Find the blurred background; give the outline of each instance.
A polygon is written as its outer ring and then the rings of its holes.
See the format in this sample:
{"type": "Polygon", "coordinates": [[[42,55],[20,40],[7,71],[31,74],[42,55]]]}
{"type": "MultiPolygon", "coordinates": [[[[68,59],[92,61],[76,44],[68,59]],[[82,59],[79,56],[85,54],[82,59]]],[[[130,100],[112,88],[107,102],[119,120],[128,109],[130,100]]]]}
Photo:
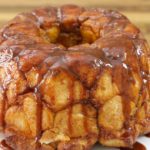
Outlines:
{"type": "Polygon", "coordinates": [[[16,15],[21,12],[32,10],[34,8],[38,7],[51,5],[52,6],[57,6],[65,4],[77,4],[81,6],[90,7],[100,7],[109,9],[113,9],[118,10],[124,14],[141,29],[145,36],[149,42],[150,44],[150,0],[73,0],[75,1],[67,0],[0,0],[0,27],[16,15]]]}

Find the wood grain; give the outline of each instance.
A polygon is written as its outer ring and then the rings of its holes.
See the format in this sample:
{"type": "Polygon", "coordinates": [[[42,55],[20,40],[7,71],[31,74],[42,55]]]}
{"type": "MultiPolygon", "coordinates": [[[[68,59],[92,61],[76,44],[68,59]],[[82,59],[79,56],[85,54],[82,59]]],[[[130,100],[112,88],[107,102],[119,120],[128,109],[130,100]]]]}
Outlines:
{"type": "Polygon", "coordinates": [[[68,0],[13,0],[12,2],[9,0],[0,0],[0,26],[1,26],[11,19],[20,12],[29,11],[37,7],[47,6],[51,5],[52,6],[59,6],[65,4],[75,4],[86,7],[100,7],[109,9],[113,9],[121,11],[124,14],[135,24],[140,28],[149,42],[150,44],[150,0],[76,0],[72,1],[68,0]]]}

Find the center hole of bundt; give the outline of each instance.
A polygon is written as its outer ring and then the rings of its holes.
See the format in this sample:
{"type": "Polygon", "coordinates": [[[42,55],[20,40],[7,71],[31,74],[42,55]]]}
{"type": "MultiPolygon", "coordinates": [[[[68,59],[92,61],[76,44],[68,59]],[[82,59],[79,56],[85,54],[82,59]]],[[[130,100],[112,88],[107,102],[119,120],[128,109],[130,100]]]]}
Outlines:
{"type": "Polygon", "coordinates": [[[81,44],[87,43],[91,44],[93,42],[97,39],[92,31],[88,28],[79,27],[75,27],[71,29],[67,28],[67,29],[62,27],[54,26],[47,29],[41,29],[41,34],[45,40],[49,43],[60,44],[68,48],[69,47],[81,44]]]}

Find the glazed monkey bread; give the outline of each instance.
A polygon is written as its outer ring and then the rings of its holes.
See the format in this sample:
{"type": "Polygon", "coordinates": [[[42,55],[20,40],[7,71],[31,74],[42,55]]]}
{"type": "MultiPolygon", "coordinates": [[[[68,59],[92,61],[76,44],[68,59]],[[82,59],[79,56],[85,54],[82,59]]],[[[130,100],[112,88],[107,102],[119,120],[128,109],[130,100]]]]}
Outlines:
{"type": "Polygon", "coordinates": [[[150,48],[137,27],[132,24],[127,18],[118,12],[99,8],[92,9],[88,9],[72,5],[66,5],[58,8],[50,7],[37,9],[29,13],[21,13],[0,30],[0,122],[1,130],[7,137],[3,144],[11,149],[20,150],[52,150],[56,149],[61,150],[84,150],[91,149],[94,144],[98,141],[101,145],[116,147],[129,147],[133,145],[137,137],[150,131],[150,48]]]}

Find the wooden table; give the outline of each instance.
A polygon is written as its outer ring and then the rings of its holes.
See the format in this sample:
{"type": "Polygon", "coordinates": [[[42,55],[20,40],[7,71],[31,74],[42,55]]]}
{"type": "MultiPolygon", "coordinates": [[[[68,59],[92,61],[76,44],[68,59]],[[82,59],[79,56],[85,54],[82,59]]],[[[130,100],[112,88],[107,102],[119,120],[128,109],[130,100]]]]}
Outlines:
{"type": "Polygon", "coordinates": [[[118,10],[125,14],[126,16],[140,28],[149,42],[150,44],[150,0],[73,0],[75,1],[67,0],[0,0],[0,26],[2,26],[6,22],[12,18],[17,14],[20,12],[27,11],[31,10],[36,7],[52,5],[53,6],[57,6],[59,5],[71,3],[76,4],[83,6],[90,7],[100,7],[105,8],[118,10]]]}

